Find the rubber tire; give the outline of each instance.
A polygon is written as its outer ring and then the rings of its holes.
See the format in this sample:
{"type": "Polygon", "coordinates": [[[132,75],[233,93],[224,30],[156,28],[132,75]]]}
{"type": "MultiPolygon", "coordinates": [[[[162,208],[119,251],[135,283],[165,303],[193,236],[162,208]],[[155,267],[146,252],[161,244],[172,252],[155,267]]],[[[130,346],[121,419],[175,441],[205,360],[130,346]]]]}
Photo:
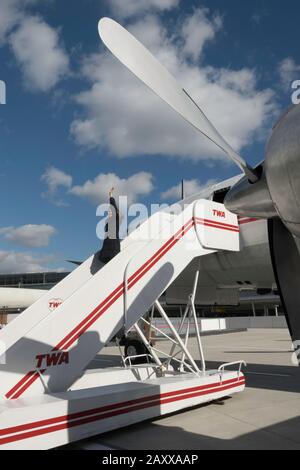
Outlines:
{"type": "MultiPolygon", "coordinates": [[[[124,352],[126,357],[131,356],[137,355],[148,354],[148,350],[143,343],[137,340],[133,339],[127,339],[125,343],[124,352]],[[135,353],[131,352],[133,351],[128,352],[129,348],[133,348],[135,349],[135,353]]],[[[147,359],[144,357],[140,358],[137,358],[132,360],[132,364],[139,364],[146,363],[147,359]]]]}

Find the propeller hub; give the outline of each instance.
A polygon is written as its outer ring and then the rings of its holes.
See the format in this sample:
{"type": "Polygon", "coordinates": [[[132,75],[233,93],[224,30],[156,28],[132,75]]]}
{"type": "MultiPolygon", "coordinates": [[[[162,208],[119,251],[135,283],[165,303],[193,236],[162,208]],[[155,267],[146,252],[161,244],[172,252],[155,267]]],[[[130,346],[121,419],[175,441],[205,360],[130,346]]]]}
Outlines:
{"type": "Polygon", "coordinates": [[[260,218],[269,218],[277,215],[268,189],[264,170],[264,166],[262,163],[256,170],[260,177],[256,182],[252,183],[249,179],[247,175],[241,178],[231,189],[227,194],[224,201],[226,208],[230,211],[241,216],[260,218]]]}

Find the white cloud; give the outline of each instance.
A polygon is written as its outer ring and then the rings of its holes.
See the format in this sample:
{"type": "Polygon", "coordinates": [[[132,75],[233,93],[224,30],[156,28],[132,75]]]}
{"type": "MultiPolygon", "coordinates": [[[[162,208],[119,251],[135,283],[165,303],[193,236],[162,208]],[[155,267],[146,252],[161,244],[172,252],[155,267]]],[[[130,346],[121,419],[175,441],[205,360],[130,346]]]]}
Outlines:
{"type": "Polygon", "coordinates": [[[0,5],[0,46],[7,39],[7,35],[24,16],[25,14],[25,9],[27,5],[36,1],[37,0],[1,0],[0,5]]]}
{"type": "Polygon", "coordinates": [[[42,256],[36,256],[29,253],[24,252],[4,251],[0,251],[0,271],[2,274],[23,273],[28,273],[49,271],[47,264],[51,261],[51,257],[46,255],[42,256]]]}
{"type": "Polygon", "coordinates": [[[47,185],[50,192],[55,192],[58,188],[62,186],[68,188],[70,188],[72,184],[72,176],[71,176],[63,171],[55,167],[49,167],[41,177],[42,181],[45,181],[47,185]]]}
{"type": "Polygon", "coordinates": [[[18,7],[20,2],[16,0],[2,0],[0,3],[0,44],[3,43],[8,33],[18,20],[20,16],[20,12],[18,7]]]}
{"type": "Polygon", "coordinates": [[[29,224],[18,227],[7,227],[0,229],[0,234],[2,234],[6,240],[7,240],[18,245],[31,248],[44,247],[49,245],[50,238],[57,233],[56,229],[53,226],[44,224],[36,225],[32,224],[29,224]]]}
{"type": "Polygon", "coordinates": [[[23,74],[25,87],[32,91],[39,91],[46,92],[50,90],[63,78],[69,73],[69,60],[67,55],[59,40],[59,34],[57,30],[49,26],[42,18],[29,16],[23,19],[16,31],[12,33],[9,39],[11,46],[17,61],[21,67],[23,74]]]}
{"type": "Polygon", "coordinates": [[[57,193],[60,188],[67,188],[67,189],[71,188],[73,179],[72,180],[72,176],[57,168],[52,166],[53,167],[49,167],[41,177],[41,180],[46,183],[47,187],[47,191],[41,194],[48,199],[57,206],[62,206],[67,204],[61,199],[57,198],[57,193]]]}
{"type": "Polygon", "coordinates": [[[46,92],[50,90],[63,78],[69,73],[69,60],[67,55],[59,40],[59,32],[46,23],[40,16],[30,16],[29,8],[41,0],[1,0],[0,5],[0,47],[9,42],[16,59],[22,70],[26,87],[32,91],[41,91],[46,92]]]}
{"type": "Polygon", "coordinates": [[[282,85],[285,89],[286,89],[290,88],[291,84],[294,80],[299,80],[300,78],[300,64],[297,64],[294,59],[289,57],[280,62],[278,68],[279,73],[282,85]]]}
{"type": "Polygon", "coordinates": [[[184,21],[182,28],[182,38],[184,42],[183,53],[195,60],[199,59],[205,44],[215,38],[217,32],[221,29],[222,23],[222,18],[218,15],[211,19],[209,17],[209,9],[199,8],[184,21]]]}
{"type": "MultiPolygon", "coordinates": [[[[130,24],[128,28],[132,34],[141,40],[143,44],[153,51],[154,53],[159,54],[163,46],[164,50],[166,50],[170,49],[171,44],[168,38],[165,34],[165,30],[161,27],[161,23],[158,16],[152,14],[148,14],[145,18],[141,19],[137,19],[134,23],[130,24]]],[[[171,51],[169,50],[169,54],[171,51]]]]}
{"type": "Polygon", "coordinates": [[[128,18],[136,15],[143,14],[150,11],[160,11],[169,10],[177,6],[180,0],[116,0],[108,0],[108,3],[114,15],[120,18],[128,18]]]}
{"type": "MultiPolygon", "coordinates": [[[[225,158],[216,147],[187,124],[140,82],[108,52],[93,54],[85,58],[82,68],[82,74],[90,83],[89,88],[76,96],[75,100],[82,107],[83,115],[72,122],[71,134],[78,145],[85,149],[106,149],[112,154],[120,158],[141,155],[163,155],[196,160],[207,160],[225,158]]],[[[259,90],[255,70],[245,69],[235,70],[210,67],[191,62],[184,51],[188,43],[188,28],[185,35],[173,35],[162,24],[157,17],[150,15],[131,24],[130,29],[147,45],[177,78],[193,97],[227,140],[238,151],[261,137],[262,130],[268,125],[275,108],[272,91],[269,89],[259,90]]],[[[215,21],[207,12],[204,21],[206,29],[209,23],[212,29],[216,28],[215,21]]],[[[205,44],[196,42],[198,47],[189,46],[190,53],[198,54],[205,44]]],[[[185,25],[194,18],[194,14],[190,19],[183,20],[185,25]]],[[[201,31],[202,25],[201,20],[198,26],[201,31]]]]}
{"type": "Polygon", "coordinates": [[[133,175],[128,178],[121,178],[114,173],[104,174],[100,174],[93,180],[88,180],[81,186],[74,186],[69,192],[74,195],[87,199],[96,204],[107,202],[109,189],[113,187],[115,188],[114,194],[116,197],[121,196],[127,196],[129,204],[135,201],[138,197],[147,195],[152,191],[153,187],[152,174],[145,172],[141,172],[133,175]]]}
{"type": "MultiPolygon", "coordinates": [[[[184,180],[184,188],[185,198],[201,192],[202,191],[216,183],[216,180],[209,180],[206,184],[201,184],[198,180],[195,179],[191,180],[184,180]]],[[[164,200],[177,201],[181,199],[181,193],[182,187],[181,183],[176,185],[161,193],[161,199],[164,200]]]]}

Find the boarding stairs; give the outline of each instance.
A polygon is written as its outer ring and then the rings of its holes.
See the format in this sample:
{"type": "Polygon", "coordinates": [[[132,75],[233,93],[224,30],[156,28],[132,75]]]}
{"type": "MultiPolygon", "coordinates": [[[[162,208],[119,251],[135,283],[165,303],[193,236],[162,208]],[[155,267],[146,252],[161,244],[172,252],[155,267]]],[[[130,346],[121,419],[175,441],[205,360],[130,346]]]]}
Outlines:
{"type": "MultiPolygon", "coordinates": [[[[177,214],[162,211],[153,215],[123,241],[121,252],[106,265],[102,267],[96,253],[20,315],[0,333],[1,362],[0,367],[0,446],[3,423],[16,423],[25,418],[33,407],[39,416],[44,416],[45,410],[66,405],[70,400],[70,393],[92,394],[93,400],[97,401],[111,383],[104,374],[91,380],[86,372],[87,366],[111,339],[122,329],[126,331],[133,327],[138,328],[138,322],[149,308],[155,305],[167,322],[169,321],[158,300],[164,292],[195,257],[205,256],[219,250],[239,251],[239,229],[237,217],[226,210],[224,206],[211,201],[198,200],[185,207],[177,214]]],[[[183,354],[189,361],[191,372],[198,374],[199,370],[180,338],[180,334],[174,332],[176,340],[183,348],[183,354]]],[[[126,371],[125,378],[120,379],[120,392],[115,388],[109,393],[105,392],[105,397],[121,394],[131,372],[126,371]]],[[[162,362],[152,350],[156,368],[160,368],[160,375],[163,376],[162,362]]],[[[33,440],[32,448],[46,448],[39,435],[38,444],[33,440]]],[[[19,442],[4,439],[3,443],[19,442]]],[[[199,343],[200,356],[204,354],[199,343]]],[[[63,442],[74,440],[64,437],[63,442]]],[[[210,382],[215,379],[206,374],[210,382]]],[[[239,391],[245,386],[240,382],[239,391]]],[[[95,428],[87,434],[96,433],[95,428]]],[[[135,385],[129,384],[130,391],[135,385]]],[[[73,437],[78,440],[80,433],[73,437]]],[[[235,380],[230,376],[229,381],[235,380]]]]}

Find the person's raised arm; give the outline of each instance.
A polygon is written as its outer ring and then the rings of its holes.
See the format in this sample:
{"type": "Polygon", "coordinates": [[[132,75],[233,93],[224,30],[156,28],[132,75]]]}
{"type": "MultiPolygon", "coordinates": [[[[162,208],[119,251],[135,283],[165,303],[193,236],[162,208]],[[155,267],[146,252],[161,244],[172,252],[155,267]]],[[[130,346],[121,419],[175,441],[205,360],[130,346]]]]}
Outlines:
{"type": "Polygon", "coordinates": [[[110,204],[114,207],[115,210],[117,215],[119,215],[119,210],[114,197],[113,196],[114,187],[112,187],[109,192],[109,200],[110,204]]]}

